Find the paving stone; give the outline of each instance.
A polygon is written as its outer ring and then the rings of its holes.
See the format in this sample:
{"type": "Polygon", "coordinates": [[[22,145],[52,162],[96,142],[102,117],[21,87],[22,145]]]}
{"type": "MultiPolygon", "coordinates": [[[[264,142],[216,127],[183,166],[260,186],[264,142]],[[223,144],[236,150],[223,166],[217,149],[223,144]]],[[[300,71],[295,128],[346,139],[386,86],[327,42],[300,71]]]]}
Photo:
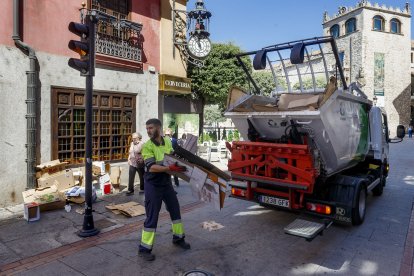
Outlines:
{"type": "MultiPolygon", "coordinates": [[[[76,270],[81,272],[85,275],[118,275],[122,274],[127,275],[122,272],[125,270],[130,271],[134,271],[135,275],[139,275],[144,273],[142,265],[137,265],[136,263],[129,260],[121,257],[118,255],[98,247],[93,247],[88,249],[80,251],[75,254],[60,259],[61,262],[76,270]]],[[[142,261],[141,264],[145,264],[142,261]]]]}
{"type": "Polygon", "coordinates": [[[30,276],[35,275],[50,276],[71,275],[75,276],[78,275],[85,275],[73,269],[59,261],[54,261],[52,262],[44,265],[38,266],[30,270],[18,273],[15,275],[24,276],[30,276]]]}
{"type": "Polygon", "coordinates": [[[0,266],[3,265],[13,262],[18,261],[20,258],[16,253],[4,244],[0,242],[0,266]]]}

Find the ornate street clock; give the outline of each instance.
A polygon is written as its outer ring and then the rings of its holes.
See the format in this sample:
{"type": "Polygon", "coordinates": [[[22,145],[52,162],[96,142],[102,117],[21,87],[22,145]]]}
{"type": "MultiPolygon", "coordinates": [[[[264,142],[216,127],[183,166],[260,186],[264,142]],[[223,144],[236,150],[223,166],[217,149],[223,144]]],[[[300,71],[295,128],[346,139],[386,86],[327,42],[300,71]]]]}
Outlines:
{"type": "Polygon", "coordinates": [[[178,48],[183,59],[185,61],[199,67],[204,67],[205,59],[210,53],[211,49],[211,43],[209,37],[210,36],[209,29],[211,13],[205,9],[203,0],[196,0],[195,9],[187,13],[186,11],[175,9],[175,0],[173,0],[173,42],[174,46],[173,51],[173,58],[175,55],[175,48],[178,48]],[[181,14],[186,14],[186,18],[182,17],[181,14]]]}
{"type": "Polygon", "coordinates": [[[203,59],[207,57],[211,50],[211,44],[210,40],[207,36],[191,35],[188,41],[187,47],[188,49],[189,54],[194,58],[196,58],[203,59]]]}

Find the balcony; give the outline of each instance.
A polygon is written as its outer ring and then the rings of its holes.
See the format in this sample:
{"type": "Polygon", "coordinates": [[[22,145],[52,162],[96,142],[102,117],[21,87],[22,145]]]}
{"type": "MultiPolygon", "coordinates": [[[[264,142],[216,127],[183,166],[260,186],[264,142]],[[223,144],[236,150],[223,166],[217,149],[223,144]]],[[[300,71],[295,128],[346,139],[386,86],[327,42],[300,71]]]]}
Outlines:
{"type": "Polygon", "coordinates": [[[125,24],[126,21],[121,20],[115,23],[99,22],[97,26],[96,41],[96,61],[101,64],[118,67],[133,69],[142,69],[142,57],[143,41],[141,33],[142,28],[142,24],[133,22],[132,24],[125,24]]]}

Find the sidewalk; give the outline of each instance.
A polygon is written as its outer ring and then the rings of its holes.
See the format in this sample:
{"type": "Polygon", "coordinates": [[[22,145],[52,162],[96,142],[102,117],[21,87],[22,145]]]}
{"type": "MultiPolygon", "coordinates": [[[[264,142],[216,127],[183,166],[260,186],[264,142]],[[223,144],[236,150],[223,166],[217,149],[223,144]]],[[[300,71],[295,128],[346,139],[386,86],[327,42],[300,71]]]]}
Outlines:
{"type": "MultiPolygon", "coordinates": [[[[41,219],[36,222],[28,223],[23,218],[23,204],[16,206],[0,209],[0,275],[7,275],[15,273],[23,273],[29,270],[31,275],[44,275],[54,271],[60,274],[72,273],[78,275],[77,271],[83,273],[86,268],[91,269],[92,274],[105,274],[109,271],[107,265],[111,263],[128,267],[128,262],[136,265],[138,261],[137,250],[145,215],[132,218],[128,218],[122,215],[115,215],[104,207],[111,203],[123,203],[134,200],[144,206],[144,195],[136,193],[132,196],[127,196],[123,192],[118,194],[103,197],[93,204],[95,227],[100,230],[100,234],[94,237],[83,239],[77,236],[76,232],[83,227],[83,205],[73,204],[70,213],[63,210],[58,210],[41,213],[41,219]],[[128,260],[121,260],[119,256],[123,256],[127,253],[128,260]],[[68,260],[73,266],[62,265],[68,260]],[[77,267],[82,265],[83,261],[87,262],[83,268],[77,267]],[[89,261],[94,267],[88,266],[89,261]],[[92,252],[91,257],[87,256],[92,252]]],[[[170,250],[178,251],[171,245],[170,220],[164,206],[157,231],[157,247],[160,246],[160,252],[164,251],[164,245],[170,250]]],[[[191,189],[188,183],[180,180],[180,185],[176,190],[178,194],[183,216],[202,206],[201,202],[196,202],[191,193],[191,189]]],[[[160,266],[146,270],[147,263],[139,263],[142,268],[142,275],[149,275],[155,274],[160,266]]],[[[135,274],[135,268],[131,268],[130,273],[125,269],[124,274],[135,274]]],[[[216,212],[211,205],[204,210],[216,212]]],[[[219,167],[224,168],[223,164],[213,163],[219,167]]]]}

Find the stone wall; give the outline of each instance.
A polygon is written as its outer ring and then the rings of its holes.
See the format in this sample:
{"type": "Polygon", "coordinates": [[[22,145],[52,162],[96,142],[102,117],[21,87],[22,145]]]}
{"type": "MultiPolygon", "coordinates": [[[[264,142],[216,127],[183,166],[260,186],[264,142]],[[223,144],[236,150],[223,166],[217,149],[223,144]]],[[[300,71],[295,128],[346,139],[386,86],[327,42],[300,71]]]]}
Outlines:
{"type": "MultiPolygon", "coordinates": [[[[21,202],[21,193],[26,187],[26,147],[26,121],[25,116],[26,112],[27,83],[26,72],[29,68],[29,58],[15,47],[0,46],[0,56],[6,58],[0,60],[0,91],[2,91],[2,107],[0,111],[0,144],[1,153],[0,158],[0,188],[3,195],[0,199],[0,207],[21,202]]],[[[80,76],[78,72],[70,68],[67,64],[67,57],[53,55],[38,51],[37,55],[39,64],[40,94],[38,99],[40,114],[39,122],[36,127],[39,139],[37,143],[38,158],[36,163],[51,161],[51,91],[52,87],[85,88],[85,78],[80,76]]],[[[104,91],[121,93],[123,92],[136,94],[136,129],[146,136],[144,121],[155,115],[153,111],[158,109],[158,74],[153,74],[146,71],[142,73],[113,70],[104,68],[97,68],[94,80],[94,89],[104,91]]]]}

